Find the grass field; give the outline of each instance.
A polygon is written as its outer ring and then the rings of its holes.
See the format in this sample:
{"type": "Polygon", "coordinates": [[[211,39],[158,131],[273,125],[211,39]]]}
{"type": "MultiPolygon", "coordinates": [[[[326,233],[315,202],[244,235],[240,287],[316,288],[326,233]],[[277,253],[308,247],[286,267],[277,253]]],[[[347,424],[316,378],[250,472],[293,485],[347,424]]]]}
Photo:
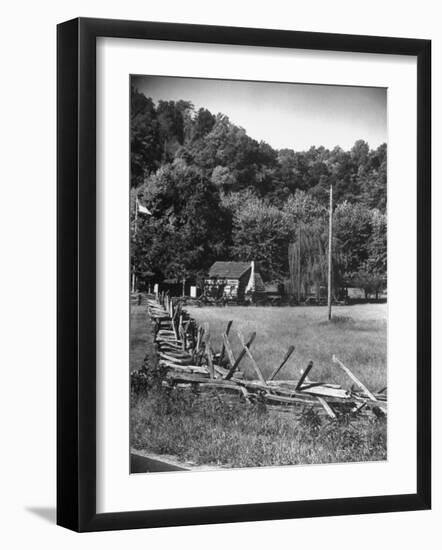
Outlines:
{"type": "MultiPolygon", "coordinates": [[[[319,420],[314,414],[304,413],[286,417],[255,406],[246,407],[239,400],[227,401],[216,395],[198,395],[180,390],[164,390],[158,380],[153,379],[148,387],[132,393],[131,404],[131,448],[153,453],[170,455],[200,465],[239,467],[383,460],[387,458],[386,422],[381,419],[358,421],[356,425],[319,420]]],[[[281,378],[297,378],[310,359],[315,363],[311,379],[340,383],[349,388],[349,380],[330,359],[334,352],[372,391],[386,385],[386,305],[366,305],[335,307],[333,322],[326,321],[326,309],[321,307],[283,308],[260,307],[188,308],[189,313],[199,322],[209,322],[212,343],[216,351],[220,349],[222,333],[229,319],[234,321],[230,335],[234,354],[239,352],[238,329],[247,337],[250,332],[257,331],[257,336],[252,348],[254,356],[265,375],[279,363],[290,343],[296,346],[295,352],[281,374],[281,378]]],[[[131,371],[138,370],[146,359],[148,366],[154,364],[151,327],[144,306],[133,306],[131,310],[131,371]]],[[[253,374],[245,359],[241,364],[246,374],[253,374]]]]}
{"type": "Polygon", "coordinates": [[[142,365],[146,355],[153,353],[153,337],[151,331],[151,325],[148,318],[146,306],[131,305],[130,334],[130,371],[132,372],[140,368],[142,365]]]}
{"type": "MultiPolygon", "coordinates": [[[[211,341],[216,350],[220,350],[222,343],[222,334],[229,320],[233,320],[230,339],[235,356],[239,351],[240,345],[236,332],[239,328],[246,339],[251,332],[255,331],[257,335],[251,350],[257,363],[265,375],[269,375],[281,361],[289,345],[295,345],[295,351],[287,364],[277,377],[295,379],[311,359],[315,363],[309,378],[326,382],[337,382],[348,388],[352,382],[331,360],[333,353],[361,379],[369,389],[376,391],[387,385],[387,367],[386,363],[387,343],[387,304],[362,304],[351,306],[341,306],[333,308],[333,319],[328,323],[326,307],[317,306],[305,307],[253,307],[187,308],[189,312],[199,323],[208,322],[211,335],[211,341]]],[[[240,365],[246,374],[254,374],[245,358],[240,365]]]]}

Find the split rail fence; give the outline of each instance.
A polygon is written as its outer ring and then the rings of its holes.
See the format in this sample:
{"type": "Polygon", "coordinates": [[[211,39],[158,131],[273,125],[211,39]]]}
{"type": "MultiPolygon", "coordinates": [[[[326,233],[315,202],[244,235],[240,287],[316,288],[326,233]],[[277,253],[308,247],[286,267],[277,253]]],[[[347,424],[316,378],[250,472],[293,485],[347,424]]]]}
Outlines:
{"type": "Polygon", "coordinates": [[[254,331],[247,339],[237,330],[237,335],[242,349],[235,358],[231,344],[233,322],[229,321],[222,336],[222,348],[217,352],[213,349],[210,339],[209,324],[199,325],[188,315],[181,302],[170,298],[167,293],[160,293],[155,299],[147,298],[148,314],[154,325],[154,333],[158,356],[158,363],[162,378],[162,385],[186,389],[191,388],[198,391],[213,390],[222,393],[235,393],[240,395],[246,403],[263,402],[268,408],[286,412],[301,407],[313,408],[335,420],[340,414],[369,415],[383,416],[387,414],[387,387],[374,394],[359,380],[349,368],[333,354],[332,361],[336,366],[348,375],[352,382],[352,390],[344,389],[341,385],[314,381],[309,377],[315,365],[310,361],[300,375],[298,380],[276,378],[281,372],[296,348],[292,344],[267,379],[263,374],[252,354],[252,346],[257,335],[254,331]],[[239,367],[246,356],[255,374],[255,379],[246,379],[239,367]]]}

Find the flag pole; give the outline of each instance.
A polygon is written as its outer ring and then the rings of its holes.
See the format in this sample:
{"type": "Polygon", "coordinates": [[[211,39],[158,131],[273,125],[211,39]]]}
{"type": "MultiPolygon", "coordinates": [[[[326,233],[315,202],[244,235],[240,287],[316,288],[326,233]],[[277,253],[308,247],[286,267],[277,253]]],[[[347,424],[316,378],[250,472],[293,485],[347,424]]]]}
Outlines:
{"type": "Polygon", "coordinates": [[[328,261],[328,320],[331,320],[332,314],[332,244],[333,222],[333,198],[332,185],[330,185],[329,208],[329,226],[328,261]]]}
{"type": "MultiPolygon", "coordinates": [[[[138,196],[136,196],[135,208],[134,227],[134,234],[136,237],[137,233],[137,227],[138,207],[138,196]]],[[[135,291],[135,263],[133,263],[132,268],[132,273],[131,292],[134,293],[135,291]]]]}

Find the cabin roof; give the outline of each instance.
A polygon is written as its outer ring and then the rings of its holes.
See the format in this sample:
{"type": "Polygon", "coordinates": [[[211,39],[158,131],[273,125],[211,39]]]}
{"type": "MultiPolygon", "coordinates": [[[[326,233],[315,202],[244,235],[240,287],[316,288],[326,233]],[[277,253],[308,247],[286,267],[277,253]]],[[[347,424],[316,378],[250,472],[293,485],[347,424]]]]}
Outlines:
{"type": "Polygon", "coordinates": [[[230,278],[235,279],[239,278],[247,272],[251,267],[250,262],[238,262],[216,261],[211,267],[209,271],[209,278],[230,278]]]}

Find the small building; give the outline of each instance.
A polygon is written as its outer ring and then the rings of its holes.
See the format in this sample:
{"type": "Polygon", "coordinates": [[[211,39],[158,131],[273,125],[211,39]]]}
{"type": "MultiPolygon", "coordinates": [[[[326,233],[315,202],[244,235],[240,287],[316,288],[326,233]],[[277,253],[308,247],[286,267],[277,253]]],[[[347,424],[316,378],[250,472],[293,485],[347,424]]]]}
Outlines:
{"type": "Polygon", "coordinates": [[[224,299],[237,302],[254,301],[255,297],[265,292],[264,285],[260,274],[255,271],[255,262],[234,262],[218,261],[211,266],[208,276],[204,281],[204,293],[208,296],[217,299],[224,299]]]}
{"type": "Polygon", "coordinates": [[[351,300],[360,300],[365,298],[366,296],[364,290],[361,288],[348,286],[346,290],[347,298],[351,300]]]}

